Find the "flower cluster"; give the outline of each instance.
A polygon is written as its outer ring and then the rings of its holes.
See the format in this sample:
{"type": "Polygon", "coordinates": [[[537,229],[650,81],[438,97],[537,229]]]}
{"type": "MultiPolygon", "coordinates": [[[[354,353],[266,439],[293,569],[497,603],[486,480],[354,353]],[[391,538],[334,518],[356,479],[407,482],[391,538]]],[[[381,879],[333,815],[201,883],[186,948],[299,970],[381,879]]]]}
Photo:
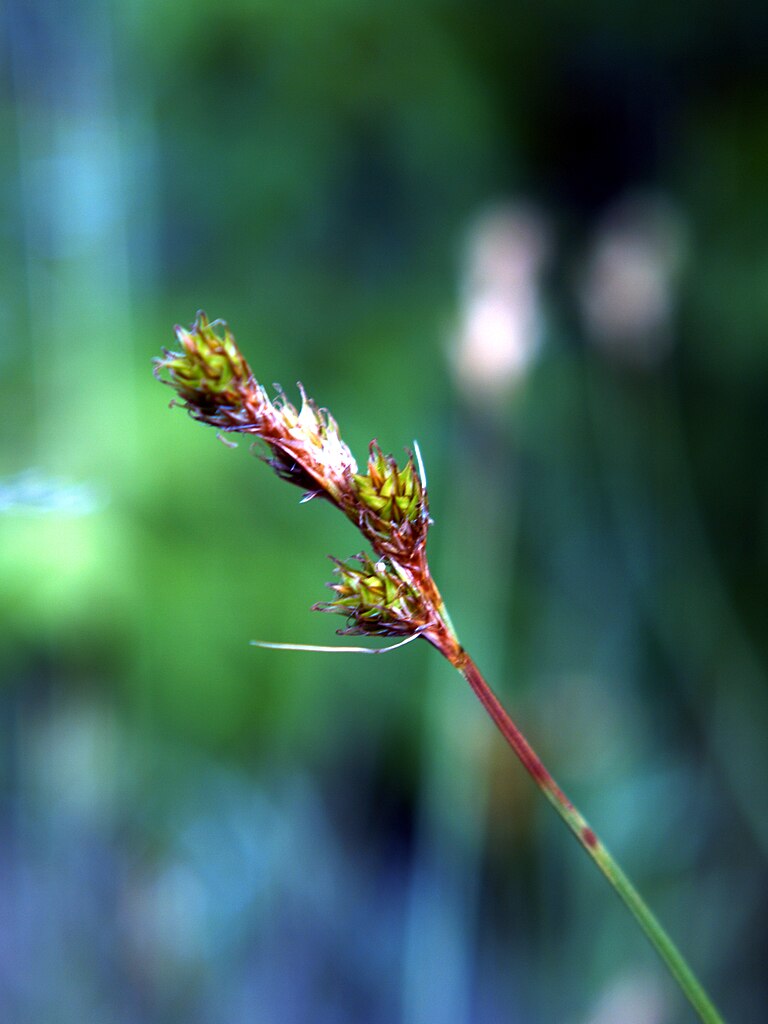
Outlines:
{"type": "Polygon", "coordinates": [[[164,370],[168,379],[163,382],[175,388],[181,402],[193,417],[224,430],[236,430],[242,419],[244,408],[250,398],[252,407],[251,416],[267,402],[266,395],[256,383],[250,368],[238,349],[234,338],[226,324],[220,321],[210,322],[202,310],[189,330],[177,325],[174,332],[182,347],[182,352],[173,352],[165,349],[163,357],[155,360],[155,375],[159,377],[164,370]],[[216,332],[215,327],[223,328],[223,337],[216,332]]]}
{"type": "Polygon", "coordinates": [[[429,623],[422,620],[424,611],[419,593],[410,582],[399,576],[393,563],[383,558],[375,562],[364,552],[347,563],[334,559],[338,581],[327,585],[338,595],[333,601],[316,604],[313,610],[337,613],[347,616],[348,627],[338,632],[349,635],[407,636],[422,631],[429,623]]]}
{"type": "Polygon", "coordinates": [[[363,530],[369,537],[378,538],[383,550],[407,563],[424,548],[430,523],[426,492],[411,452],[404,466],[400,469],[391,455],[385,456],[376,442],[371,442],[367,475],[355,474],[354,480],[363,530]]]}
{"type": "Polygon", "coordinates": [[[180,403],[194,418],[224,432],[253,435],[267,447],[266,462],[284,479],[304,489],[305,499],[323,496],[343,511],[371,544],[377,560],[361,554],[354,565],[336,561],[339,581],[331,585],[336,599],[317,606],[318,610],[339,612],[349,619],[348,629],[340,631],[382,636],[424,636],[433,641],[447,631],[442,601],[429,573],[425,550],[429,520],[426,487],[411,453],[401,468],[372,441],[366,472],[361,474],[331,415],[311,401],[300,384],[301,406],[297,410],[280,391],[272,400],[245,361],[226,322],[209,320],[201,311],[189,329],[175,328],[182,352],[167,351],[155,363],[155,376],[176,391],[180,403]]]}

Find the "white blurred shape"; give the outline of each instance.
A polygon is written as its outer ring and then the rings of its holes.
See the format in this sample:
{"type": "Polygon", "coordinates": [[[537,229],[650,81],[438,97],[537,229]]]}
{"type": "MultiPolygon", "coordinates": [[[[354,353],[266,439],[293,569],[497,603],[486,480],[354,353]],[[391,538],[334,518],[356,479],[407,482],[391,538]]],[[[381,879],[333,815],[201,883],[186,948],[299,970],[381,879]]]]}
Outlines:
{"type": "Polygon", "coordinates": [[[585,1020],[585,1024],[654,1024],[664,1024],[669,1020],[670,1010],[662,989],[652,976],[634,974],[620,976],[603,991],[594,1010],[585,1020]]]}
{"type": "Polygon", "coordinates": [[[452,353],[454,369],[459,385],[472,400],[499,400],[520,382],[539,348],[542,331],[539,278],[549,249],[548,231],[541,214],[522,204],[498,209],[482,217],[471,232],[467,247],[461,318],[452,353]]]}
{"type": "Polygon", "coordinates": [[[103,509],[105,502],[93,487],[87,484],[79,484],[48,476],[31,467],[14,476],[0,479],[0,514],[42,515],[51,514],[78,516],[92,514],[103,509]]]}
{"type": "Polygon", "coordinates": [[[588,339],[607,354],[634,365],[653,365],[669,348],[672,341],[672,326],[677,282],[684,255],[684,230],[681,216],[669,202],[659,197],[627,197],[611,208],[597,228],[578,290],[588,339]]]}
{"type": "Polygon", "coordinates": [[[206,927],[209,908],[205,888],[197,874],[186,863],[173,861],[162,866],[156,873],[138,877],[124,890],[120,918],[124,939],[134,970],[146,981],[159,988],[178,985],[179,981],[189,976],[190,969],[198,969],[208,953],[206,942],[206,927]]]}
{"type": "Polygon", "coordinates": [[[28,762],[38,795],[46,808],[54,810],[75,829],[87,821],[106,820],[112,811],[118,779],[119,750],[116,724],[112,714],[107,708],[93,704],[72,702],[63,705],[39,723],[24,742],[30,758],[28,762]]]}
{"type": "Polygon", "coordinates": [[[35,212],[30,227],[30,243],[36,255],[43,258],[66,259],[83,256],[91,246],[101,243],[118,229],[122,210],[119,194],[120,178],[115,156],[116,140],[106,118],[94,116],[88,125],[77,124],[62,126],[56,133],[54,154],[29,162],[31,203],[35,212]]]}

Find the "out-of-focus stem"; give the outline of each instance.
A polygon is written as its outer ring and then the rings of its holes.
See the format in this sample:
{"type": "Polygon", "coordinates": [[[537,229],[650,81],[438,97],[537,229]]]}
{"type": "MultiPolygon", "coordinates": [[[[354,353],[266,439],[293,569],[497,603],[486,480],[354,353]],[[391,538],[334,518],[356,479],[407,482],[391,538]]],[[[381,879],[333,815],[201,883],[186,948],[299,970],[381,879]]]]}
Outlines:
{"type": "Polygon", "coordinates": [[[459,645],[448,642],[437,647],[465,678],[524,767],[634,916],[662,959],[704,1024],[724,1024],[723,1019],[683,957],[653,913],[582,815],[561,789],[502,705],[471,658],[459,645]]]}

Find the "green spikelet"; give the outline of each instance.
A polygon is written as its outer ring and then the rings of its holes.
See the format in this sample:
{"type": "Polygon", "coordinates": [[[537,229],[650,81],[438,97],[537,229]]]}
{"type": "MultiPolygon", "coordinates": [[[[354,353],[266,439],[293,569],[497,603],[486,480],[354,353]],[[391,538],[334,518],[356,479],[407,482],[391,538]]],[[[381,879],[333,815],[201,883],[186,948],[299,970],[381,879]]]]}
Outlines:
{"type": "Polygon", "coordinates": [[[377,444],[371,442],[367,475],[355,474],[354,482],[358,498],[370,514],[369,518],[380,521],[380,532],[385,533],[398,529],[405,524],[419,526],[428,520],[426,495],[411,453],[401,470],[392,456],[385,456],[377,444]]]}
{"type": "Polygon", "coordinates": [[[181,352],[165,351],[164,356],[155,360],[155,372],[158,377],[176,390],[180,399],[191,410],[207,416],[222,406],[238,407],[243,402],[243,390],[252,380],[252,372],[240,352],[227,324],[221,321],[210,322],[204,312],[200,311],[189,329],[178,326],[174,330],[182,348],[181,352]],[[217,326],[223,330],[223,336],[216,331],[217,326]]]}
{"type": "Polygon", "coordinates": [[[360,554],[347,563],[334,559],[338,581],[329,585],[336,595],[334,600],[315,605],[314,610],[341,614],[347,617],[348,627],[338,632],[352,635],[405,636],[414,634],[424,627],[426,621],[421,598],[417,590],[399,576],[390,560],[382,559],[375,562],[366,554],[360,554]]]}

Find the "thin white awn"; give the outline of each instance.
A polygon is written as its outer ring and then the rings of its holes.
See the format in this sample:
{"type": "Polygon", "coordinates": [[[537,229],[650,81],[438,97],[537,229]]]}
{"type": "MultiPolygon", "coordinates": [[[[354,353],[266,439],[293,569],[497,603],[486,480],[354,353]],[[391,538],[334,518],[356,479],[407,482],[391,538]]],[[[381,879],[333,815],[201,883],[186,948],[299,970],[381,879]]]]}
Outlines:
{"type": "Polygon", "coordinates": [[[301,651],[325,653],[345,653],[380,654],[395,650],[413,641],[421,635],[421,631],[417,631],[403,640],[391,645],[381,648],[371,648],[356,646],[332,646],[312,645],[258,641],[254,640],[249,642],[253,646],[269,649],[301,651]]]}

